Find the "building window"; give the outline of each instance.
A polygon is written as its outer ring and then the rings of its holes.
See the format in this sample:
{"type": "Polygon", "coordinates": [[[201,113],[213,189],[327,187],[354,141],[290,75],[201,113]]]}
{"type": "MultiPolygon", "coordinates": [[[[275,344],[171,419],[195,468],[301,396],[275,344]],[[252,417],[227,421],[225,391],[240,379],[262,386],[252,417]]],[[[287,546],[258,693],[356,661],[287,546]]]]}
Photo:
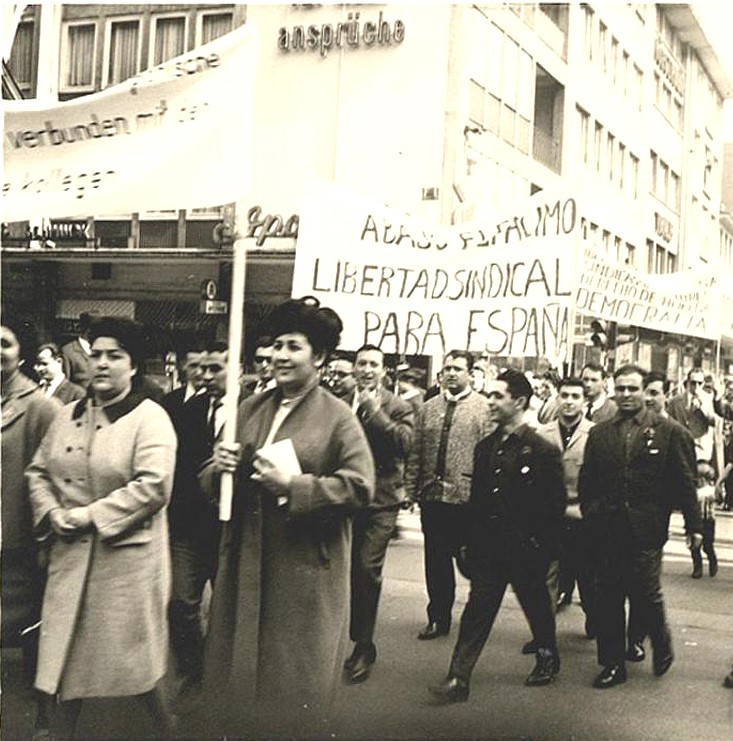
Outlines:
{"type": "Polygon", "coordinates": [[[638,194],[638,184],[639,162],[639,158],[630,153],[629,155],[630,169],[630,178],[631,192],[634,198],[637,198],[638,194]]]}
{"type": "Polygon", "coordinates": [[[599,59],[601,63],[601,68],[605,74],[608,70],[608,38],[607,27],[603,22],[599,22],[599,40],[598,47],[599,59]]]}
{"type": "Polygon", "coordinates": [[[614,177],[614,157],[615,137],[609,131],[607,134],[606,163],[609,178],[613,183],[614,177]]]}
{"type": "Polygon", "coordinates": [[[623,191],[625,183],[625,174],[626,152],[626,146],[619,141],[618,148],[618,159],[617,172],[619,180],[619,186],[623,191]]]}
{"type": "Polygon", "coordinates": [[[581,159],[584,164],[587,164],[589,160],[589,122],[590,118],[588,113],[578,106],[576,108],[578,115],[579,129],[578,131],[580,140],[581,154],[581,159]]]}
{"type": "Polygon", "coordinates": [[[583,5],[584,17],[584,48],[586,57],[589,61],[593,61],[594,15],[594,11],[586,4],[583,5]]]}
{"type": "Polygon", "coordinates": [[[603,128],[601,124],[596,121],[594,131],[594,153],[595,167],[597,172],[601,173],[602,148],[603,128]]]}
{"type": "Polygon", "coordinates": [[[650,156],[651,162],[651,186],[650,190],[652,194],[656,194],[658,191],[658,159],[656,154],[652,151],[650,156]]]}
{"type": "Polygon", "coordinates": [[[105,56],[105,86],[116,84],[136,75],[140,70],[141,40],[140,19],[113,19],[108,23],[107,38],[107,52],[105,56]]]}
{"type": "Polygon", "coordinates": [[[151,50],[150,58],[154,67],[168,60],[183,54],[186,50],[187,26],[186,16],[166,16],[162,17],[153,17],[151,31],[151,50]]]}
{"type": "Polygon", "coordinates": [[[614,37],[611,38],[611,53],[610,60],[612,79],[614,86],[617,85],[620,76],[619,71],[619,41],[614,37]]]}
{"type": "Polygon", "coordinates": [[[82,22],[65,24],[61,45],[61,83],[60,87],[62,91],[83,92],[94,90],[95,82],[96,38],[97,27],[96,23],[82,22]]]}
{"type": "Polygon", "coordinates": [[[23,21],[18,24],[12,47],[8,65],[15,81],[24,93],[30,90],[33,80],[33,68],[36,55],[34,48],[35,25],[33,21],[23,21]]]}
{"type": "Polygon", "coordinates": [[[196,41],[196,45],[205,44],[230,32],[233,27],[233,16],[232,12],[210,12],[206,11],[199,14],[197,18],[196,41]]]}

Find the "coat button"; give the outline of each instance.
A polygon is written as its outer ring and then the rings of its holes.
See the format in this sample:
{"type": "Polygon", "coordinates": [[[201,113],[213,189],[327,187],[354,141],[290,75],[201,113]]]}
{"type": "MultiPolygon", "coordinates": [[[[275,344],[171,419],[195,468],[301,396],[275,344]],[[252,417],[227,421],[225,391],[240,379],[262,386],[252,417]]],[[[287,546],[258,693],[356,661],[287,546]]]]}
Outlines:
{"type": "Polygon", "coordinates": [[[77,427],[81,427],[82,425],[82,423],[81,422],[77,422],[76,425],[77,427]]]}
{"type": "Polygon", "coordinates": [[[69,453],[73,451],[73,447],[72,446],[68,446],[66,449],[66,452],[70,452],[69,453]]]}
{"type": "Polygon", "coordinates": [[[65,478],[64,481],[64,483],[69,484],[73,483],[71,482],[73,481],[69,478],[65,478]]]}
{"type": "Polygon", "coordinates": [[[97,425],[96,428],[96,430],[101,430],[102,428],[102,426],[101,425],[97,425]]]}

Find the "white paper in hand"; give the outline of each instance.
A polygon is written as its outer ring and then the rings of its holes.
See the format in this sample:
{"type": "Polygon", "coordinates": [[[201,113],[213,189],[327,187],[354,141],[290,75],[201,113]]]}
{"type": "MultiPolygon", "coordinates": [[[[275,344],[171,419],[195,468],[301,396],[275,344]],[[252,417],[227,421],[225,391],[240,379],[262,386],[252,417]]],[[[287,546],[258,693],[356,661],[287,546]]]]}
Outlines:
{"type": "MultiPolygon", "coordinates": [[[[266,460],[272,465],[287,475],[293,476],[301,474],[302,472],[294,447],[290,438],[286,438],[262,447],[256,453],[256,455],[266,460]]],[[[278,496],[278,506],[281,507],[287,504],[288,498],[284,496],[278,496]]]]}
{"type": "Polygon", "coordinates": [[[278,469],[284,473],[292,476],[301,474],[302,472],[291,438],[280,440],[265,446],[256,451],[256,455],[265,459],[278,469]]]}

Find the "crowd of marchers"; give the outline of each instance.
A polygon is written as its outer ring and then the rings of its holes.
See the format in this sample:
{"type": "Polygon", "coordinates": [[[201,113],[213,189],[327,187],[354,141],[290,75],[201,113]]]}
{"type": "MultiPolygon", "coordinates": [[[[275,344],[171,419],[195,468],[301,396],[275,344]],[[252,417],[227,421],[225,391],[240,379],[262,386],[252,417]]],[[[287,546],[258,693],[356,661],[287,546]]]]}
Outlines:
{"type": "MultiPolygon", "coordinates": [[[[33,347],[33,372],[23,362],[28,323],[2,321],[2,645],[22,647],[25,678],[38,701],[33,738],[74,738],[83,699],[140,696],[158,736],[186,735],[180,718],[204,699],[216,736],[307,737],[331,732],[337,688],[367,681],[378,656],[375,635],[385,559],[401,509],[419,507],[428,600],[426,624],[415,637],[425,642],[450,636],[458,570],[471,582],[445,678],[428,689],[433,703],[468,701],[472,674],[510,584],[530,627],[523,652],[536,656],[527,686],[549,685],[560,673],[555,614],[571,602],[576,583],[588,638],[596,640],[599,671],[592,686],[606,690],[627,681],[626,662],[643,662],[650,649],[652,670],[659,678],[671,669],[675,656],[661,588],[662,556],[672,510],[682,512],[694,578],[716,575],[715,514],[733,506],[733,380],[718,388],[713,378],[692,367],[679,393],[671,394],[666,376],[630,364],[617,367],[610,378],[603,365],[589,363],[575,376],[494,368],[463,349],[446,353],[436,383],[427,390],[419,368],[387,368],[383,351],[370,344],[350,352],[338,349],[343,325],[338,314],[310,299],[288,300],[271,311],[253,351],[254,381],[239,383],[236,400],[227,398],[228,345],[223,340],[192,344],[180,352],[182,386],[166,394],[143,374],[145,342],[140,326],[130,319],[81,317],[81,336],[61,348],[50,342],[33,347]],[[231,519],[220,522],[217,502],[223,474],[234,477],[231,519]],[[226,409],[237,407],[235,443],[223,440],[226,409]]],[[[733,670],[723,682],[733,688],[733,670]]]]}

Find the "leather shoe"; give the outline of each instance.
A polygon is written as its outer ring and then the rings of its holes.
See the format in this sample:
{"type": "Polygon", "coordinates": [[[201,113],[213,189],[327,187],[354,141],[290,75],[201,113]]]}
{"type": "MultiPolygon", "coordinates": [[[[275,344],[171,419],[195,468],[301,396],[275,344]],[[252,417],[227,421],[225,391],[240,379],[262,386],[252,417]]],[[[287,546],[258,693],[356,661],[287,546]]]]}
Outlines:
{"type": "Polygon", "coordinates": [[[593,683],[593,688],[603,689],[607,689],[625,682],[627,678],[626,669],[622,664],[612,664],[614,665],[605,666],[602,671],[598,674],[593,683]]]}
{"type": "Polygon", "coordinates": [[[533,638],[524,644],[521,649],[521,653],[525,655],[535,654],[537,651],[537,646],[533,638]]]}
{"type": "Polygon", "coordinates": [[[730,673],[725,677],[723,682],[723,686],[727,688],[733,688],[733,668],[730,673]]]}
{"type": "Polygon", "coordinates": [[[417,636],[418,640],[431,640],[448,635],[450,630],[450,626],[439,622],[429,622],[427,625],[417,636]]]}
{"type": "Polygon", "coordinates": [[[654,652],[653,659],[653,672],[655,676],[662,676],[669,670],[674,660],[674,656],[670,648],[663,652],[654,652]]]}
{"type": "Polygon", "coordinates": [[[643,661],[645,659],[646,655],[642,641],[634,641],[629,644],[625,657],[628,661],[636,663],[643,661]]]}
{"type": "Polygon", "coordinates": [[[469,696],[469,685],[465,682],[455,677],[447,677],[441,684],[430,686],[429,690],[435,699],[438,705],[449,704],[467,701],[469,696]]]}
{"type": "Polygon", "coordinates": [[[374,644],[363,644],[357,643],[350,657],[344,663],[344,669],[347,674],[346,680],[352,684],[363,682],[369,677],[372,665],[376,659],[376,648],[374,644]]]}
{"type": "Polygon", "coordinates": [[[541,648],[537,650],[535,667],[525,681],[526,686],[543,686],[548,684],[553,681],[559,672],[560,666],[560,660],[558,655],[555,651],[545,648],[541,648]]]}
{"type": "Polygon", "coordinates": [[[699,566],[695,566],[691,575],[691,578],[696,579],[701,579],[703,574],[702,570],[702,566],[701,565],[699,566]]]}
{"type": "Polygon", "coordinates": [[[718,564],[717,560],[711,560],[709,563],[709,573],[710,577],[714,577],[717,575],[718,571],[718,564]]]}

